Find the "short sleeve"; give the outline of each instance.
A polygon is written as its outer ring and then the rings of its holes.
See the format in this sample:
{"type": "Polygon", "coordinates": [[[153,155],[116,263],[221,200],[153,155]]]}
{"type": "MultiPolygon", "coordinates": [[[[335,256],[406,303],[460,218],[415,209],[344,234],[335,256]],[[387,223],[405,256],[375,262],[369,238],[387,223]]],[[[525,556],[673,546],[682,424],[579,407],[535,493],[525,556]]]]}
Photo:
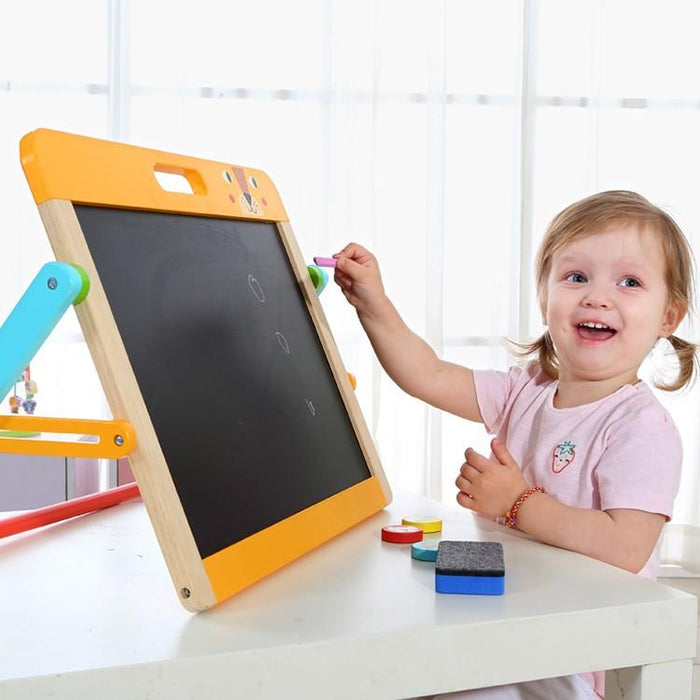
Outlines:
{"type": "Polygon", "coordinates": [[[477,399],[481,415],[486,429],[489,434],[493,434],[497,432],[499,421],[505,412],[514,389],[520,382],[524,373],[524,369],[517,367],[512,367],[507,372],[495,370],[474,370],[473,375],[477,399]]]}
{"type": "Polygon", "coordinates": [[[606,510],[618,508],[642,510],[665,515],[667,519],[671,518],[674,500],[679,488],[682,459],[682,445],[679,433],[671,418],[659,406],[658,410],[645,410],[634,416],[628,416],[624,422],[611,431],[609,442],[596,470],[601,509],[606,510]]]}

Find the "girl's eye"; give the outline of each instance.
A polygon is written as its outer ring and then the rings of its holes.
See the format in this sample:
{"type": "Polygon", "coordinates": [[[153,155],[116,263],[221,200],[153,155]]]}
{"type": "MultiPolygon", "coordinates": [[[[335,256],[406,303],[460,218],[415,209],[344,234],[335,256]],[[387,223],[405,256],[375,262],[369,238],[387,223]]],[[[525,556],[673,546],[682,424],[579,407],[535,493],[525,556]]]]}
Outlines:
{"type": "Polygon", "coordinates": [[[586,277],[582,274],[577,272],[573,272],[566,276],[566,281],[577,283],[584,283],[587,281],[586,277]]]}
{"type": "Polygon", "coordinates": [[[633,288],[641,287],[640,281],[635,278],[631,277],[626,277],[621,280],[620,285],[624,287],[628,287],[633,288]]]}

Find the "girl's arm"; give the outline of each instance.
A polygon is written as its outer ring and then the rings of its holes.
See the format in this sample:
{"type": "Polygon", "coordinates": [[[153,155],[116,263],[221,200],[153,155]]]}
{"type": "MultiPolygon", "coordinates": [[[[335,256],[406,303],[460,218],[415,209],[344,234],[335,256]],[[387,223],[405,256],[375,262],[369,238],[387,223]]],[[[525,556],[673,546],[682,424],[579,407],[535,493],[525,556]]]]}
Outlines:
{"type": "Polygon", "coordinates": [[[640,571],[650,556],[661,534],[666,518],[661,514],[629,509],[617,509],[606,511],[573,508],[562,504],[545,494],[535,494],[521,506],[518,516],[518,528],[539,540],[563,548],[578,552],[635,573],[640,571]]]}
{"type": "MultiPolygon", "coordinates": [[[[564,505],[546,494],[534,493],[523,502],[517,514],[517,528],[545,543],[578,552],[635,573],[639,572],[650,556],[661,534],[666,517],[662,514],[630,509],[612,509],[608,511],[576,508],[564,505]]],[[[505,515],[522,493],[530,487],[521,474],[520,469],[502,443],[494,439],[490,445],[498,462],[491,461],[469,448],[465,453],[466,460],[455,483],[460,490],[456,498],[462,506],[488,516],[496,517],[505,515]]]]}
{"type": "Polygon", "coordinates": [[[347,299],[356,309],[360,321],[382,366],[393,381],[407,393],[436,407],[473,421],[483,422],[478,406],[472,371],[467,368],[441,360],[430,346],[407,326],[392,303],[385,294],[377,262],[373,255],[359,245],[351,243],[333,257],[338,260],[334,278],[347,299]]]}

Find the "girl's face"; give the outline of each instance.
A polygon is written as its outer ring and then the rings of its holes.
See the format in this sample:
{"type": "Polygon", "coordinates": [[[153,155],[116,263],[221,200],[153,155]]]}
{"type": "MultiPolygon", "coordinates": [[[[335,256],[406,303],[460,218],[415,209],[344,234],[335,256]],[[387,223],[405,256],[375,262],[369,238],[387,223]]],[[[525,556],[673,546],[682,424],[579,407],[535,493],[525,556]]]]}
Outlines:
{"type": "Polygon", "coordinates": [[[578,239],[563,247],[553,257],[542,311],[557,353],[560,381],[613,381],[621,386],[636,381],[638,368],[659,337],[668,337],[681,321],[684,311],[679,304],[669,301],[664,271],[665,265],[664,253],[655,233],[640,229],[638,225],[623,222],[612,224],[600,233],[578,239]]]}

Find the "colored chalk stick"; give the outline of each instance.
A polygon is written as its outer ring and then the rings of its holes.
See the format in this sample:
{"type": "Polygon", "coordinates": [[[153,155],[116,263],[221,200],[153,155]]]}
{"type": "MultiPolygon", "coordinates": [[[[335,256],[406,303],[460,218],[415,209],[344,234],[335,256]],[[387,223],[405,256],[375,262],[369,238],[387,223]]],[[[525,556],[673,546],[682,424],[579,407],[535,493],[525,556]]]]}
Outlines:
{"type": "Polygon", "coordinates": [[[324,257],[314,257],[313,259],[315,264],[320,267],[329,267],[333,268],[337,266],[337,259],[324,257]]]}
{"type": "Polygon", "coordinates": [[[504,591],[505,569],[502,544],[495,542],[441,541],[438,548],[435,583],[436,591],[440,593],[456,594],[501,595],[504,591]]]}

